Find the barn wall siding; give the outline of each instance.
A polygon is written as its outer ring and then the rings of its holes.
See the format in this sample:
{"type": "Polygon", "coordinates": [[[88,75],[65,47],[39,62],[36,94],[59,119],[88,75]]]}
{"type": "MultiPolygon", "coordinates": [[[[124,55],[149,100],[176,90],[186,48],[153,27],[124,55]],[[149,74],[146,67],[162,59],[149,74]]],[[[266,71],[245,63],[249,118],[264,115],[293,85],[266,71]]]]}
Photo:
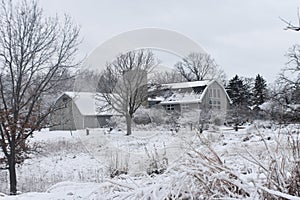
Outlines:
{"type": "Polygon", "coordinates": [[[226,94],[222,87],[216,82],[214,82],[207,88],[207,92],[204,95],[204,97],[202,103],[203,104],[202,107],[204,107],[209,108],[210,106],[209,101],[212,100],[216,100],[220,101],[221,105],[220,103],[221,109],[219,109],[223,112],[225,112],[227,111],[229,102],[226,94]],[[210,97],[209,93],[210,89],[212,91],[215,89],[220,91],[220,98],[216,97],[210,97]]]}
{"type": "Polygon", "coordinates": [[[63,109],[60,109],[53,113],[52,114],[50,118],[51,124],[54,126],[50,126],[50,131],[59,130],[75,130],[89,128],[97,128],[104,127],[107,125],[107,121],[111,116],[106,115],[102,116],[83,116],[76,105],[72,100],[71,98],[66,95],[62,95],[55,103],[57,107],[61,107],[63,109]]]}
{"type": "Polygon", "coordinates": [[[96,128],[100,127],[99,122],[98,124],[97,116],[84,116],[84,128],[96,128]]]}
{"type": "Polygon", "coordinates": [[[82,129],[86,128],[84,126],[84,117],[80,112],[76,105],[74,105],[76,104],[72,102],[73,113],[73,117],[75,124],[75,129],[82,129]]]}
{"type": "Polygon", "coordinates": [[[98,123],[100,127],[106,127],[108,124],[108,120],[113,116],[109,115],[105,115],[107,116],[99,116],[97,117],[98,123]]]}
{"type": "Polygon", "coordinates": [[[64,94],[62,97],[57,100],[56,105],[57,107],[62,108],[52,113],[50,121],[53,126],[50,127],[50,130],[75,130],[75,126],[73,116],[72,102],[70,98],[64,94]]]}

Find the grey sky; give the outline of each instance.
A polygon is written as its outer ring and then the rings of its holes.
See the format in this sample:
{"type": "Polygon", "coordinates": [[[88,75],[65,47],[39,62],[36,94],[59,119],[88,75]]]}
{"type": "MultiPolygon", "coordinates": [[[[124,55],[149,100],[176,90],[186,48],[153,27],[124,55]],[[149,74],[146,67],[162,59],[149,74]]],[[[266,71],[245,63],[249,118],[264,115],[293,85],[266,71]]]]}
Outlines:
{"type": "MultiPolygon", "coordinates": [[[[80,50],[80,55],[87,55],[99,45],[103,42],[112,37],[123,32],[139,28],[150,27],[154,27],[173,30],[189,37],[198,43],[209,53],[213,56],[216,61],[231,79],[236,74],[243,76],[253,77],[258,73],[262,74],[269,82],[274,81],[280,70],[288,60],[284,55],[293,44],[300,43],[300,33],[283,30],[285,24],[278,18],[281,17],[297,23],[297,9],[300,5],[300,0],[275,1],[269,0],[221,0],[176,1],[166,0],[162,1],[114,0],[109,1],[91,0],[40,0],[41,5],[47,13],[52,15],[56,13],[61,14],[66,13],[72,16],[75,22],[81,25],[84,41],[80,50]]],[[[171,61],[165,61],[171,65],[171,61]]]]}

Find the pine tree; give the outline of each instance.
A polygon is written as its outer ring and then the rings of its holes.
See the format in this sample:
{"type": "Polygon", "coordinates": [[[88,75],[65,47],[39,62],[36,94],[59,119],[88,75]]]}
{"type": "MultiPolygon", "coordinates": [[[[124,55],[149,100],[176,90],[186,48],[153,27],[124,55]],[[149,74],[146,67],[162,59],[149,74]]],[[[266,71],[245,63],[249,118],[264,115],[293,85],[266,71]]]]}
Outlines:
{"type": "Polygon", "coordinates": [[[228,86],[226,88],[228,94],[232,101],[231,107],[229,111],[227,116],[229,120],[233,122],[235,126],[235,130],[237,131],[238,129],[238,125],[248,120],[249,120],[249,114],[250,108],[249,110],[250,102],[250,98],[251,94],[249,90],[249,85],[244,83],[243,79],[242,79],[236,75],[236,76],[232,78],[229,82],[228,86]]]}
{"type": "Polygon", "coordinates": [[[253,89],[253,105],[257,107],[265,102],[267,97],[267,87],[266,82],[262,76],[258,74],[255,79],[255,83],[253,89]]]}
{"type": "Polygon", "coordinates": [[[243,80],[238,77],[238,75],[235,76],[235,77],[230,80],[228,85],[226,89],[228,94],[232,101],[232,103],[234,106],[239,105],[248,106],[249,104],[249,99],[250,93],[247,86],[244,84],[243,80]]]}

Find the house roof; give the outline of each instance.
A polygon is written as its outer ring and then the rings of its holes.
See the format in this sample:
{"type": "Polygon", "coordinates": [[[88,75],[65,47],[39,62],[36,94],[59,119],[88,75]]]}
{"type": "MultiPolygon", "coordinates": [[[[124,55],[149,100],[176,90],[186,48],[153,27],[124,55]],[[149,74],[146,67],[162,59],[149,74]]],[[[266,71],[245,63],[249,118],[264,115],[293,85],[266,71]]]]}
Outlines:
{"type": "MultiPolygon", "coordinates": [[[[219,83],[215,80],[205,80],[203,81],[183,82],[178,83],[162,84],[163,89],[164,88],[168,88],[172,90],[173,90],[173,94],[171,96],[164,98],[163,99],[160,103],[161,104],[171,104],[192,103],[201,103],[207,91],[209,86],[215,82],[219,84],[224,91],[230,103],[231,103],[231,100],[222,84],[219,83]],[[176,92],[176,90],[188,88],[194,88],[197,87],[203,87],[203,90],[199,91],[195,93],[195,92],[188,93],[176,92]]],[[[161,97],[156,97],[156,99],[159,99],[163,97],[161,97]]]]}
{"type": "Polygon", "coordinates": [[[167,84],[162,84],[162,86],[167,88],[174,89],[182,89],[186,88],[201,87],[206,86],[211,82],[213,81],[210,80],[205,80],[201,81],[197,81],[187,82],[171,83],[167,84]]]}
{"type": "Polygon", "coordinates": [[[104,111],[99,111],[99,108],[103,107],[107,107],[108,104],[106,102],[101,95],[97,94],[98,93],[84,92],[65,92],[60,96],[66,95],[71,98],[79,110],[82,115],[87,116],[95,116],[108,115],[112,115],[117,114],[111,109],[107,109],[104,111]]]}
{"type": "Polygon", "coordinates": [[[203,93],[193,93],[195,92],[189,93],[179,93],[175,92],[169,97],[160,102],[162,105],[166,104],[170,104],[170,103],[174,104],[191,103],[197,103],[201,102],[201,98],[203,93]]]}
{"type": "Polygon", "coordinates": [[[170,90],[175,90],[172,95],[166,98],[160,102],[162,105],[166,104],[170,104],[170,103],[174,104],[189,103],[201,103],[205,93],[208,85],[214,82],[213,80],[205,80],[201,81],[185,82],[175,83],[163,84],[162,87],[172,89],[170,90]],[[195,88],[196,87],[205,87],[203,88],[205,89],[200,92],[194,93],[196,92],[184,93],[180,92],[176,92],[176,90],[181,89],[191,88],[195,88]]]}

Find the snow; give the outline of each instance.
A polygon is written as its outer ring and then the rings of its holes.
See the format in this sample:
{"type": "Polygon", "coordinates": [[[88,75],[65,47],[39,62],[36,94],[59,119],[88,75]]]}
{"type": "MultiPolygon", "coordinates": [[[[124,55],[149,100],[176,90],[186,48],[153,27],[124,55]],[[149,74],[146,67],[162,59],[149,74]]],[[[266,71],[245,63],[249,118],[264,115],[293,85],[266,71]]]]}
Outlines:
{"type": "Polygon", "coordinates": [[[155,101],[160,102],[164,100],[165,98],[158,96],[154,97],[148,97],[148,101],[155,101]]]}
{"type": "Polygon", "coordinates": [[[209,85],[209,84],[214,81],[208,80],[204,80],[202,81],[183,82],[175,83],[166,84],[162,84],[163,87],[174,89],[192,88],[195,87],[205,86],[209,85]]]}
{"type": "MultiPolygon", "coordinates": [[[[202,135],[197,135],[195,130],[188,128],[181,127],[178,133],[173,132],[166,126],[153,127],[147,126],[133,127],[133,135],[125,136],[124,130],[91,129],[88,136],[85,130],[72,131],[50,131],[46,129],[36,133],[30,142],[38,145],[37,153],[33,153],[17,170],[19,183],[18,188],[22,193],[17,196],[6,196],[8,185],[0,183],[0,200],[55,199],[129,199],[161,199],[171,194],[175,197],[182,195],[188,198],[192,195],[200,195],[199,198],[204,198],[209,194],[205,187],[201,187],[194,175],[200,176],[208,184],[224,180],[228,183],[233,183],[246,191],[250,196],[235,196],[239,199],[258,199],[259,195],[258,190],[264,190],[269,193],[289,199],[300,199],[284,192],[279,192],[273,189],[266,188],[265,183],[267,174],[253,162],[251,155],[258,160],[262,166],[268,167],[270,155],[278,157],[283,154],[287,158],[290,154],[287,139],[297,133],[299,126],[291,125],[283,127],[264,121],[247,125],[237,132],[228,127],[217,127],[204,131],[202,135]],[[150,176],[145,172],[153,158],[159,161],[167,157],[168,165],[163,174],[150,176]],[[115,166],[118,159],[118,166],[128,166],[128,174],[123,174],[110,179],[110,168],[115,166]],[[223,164],[219,164],[212,150],[218,155],[223,164]],[[197,159],[199,155],[204,157],[197,159]]],[[[228,199],[235,197],[219,192],[216,197],[228,199]]],[[[226,187],[226,185],[219,184],[220,187],[226,187]]],[[[286,173],[287,177],[291,176],[286,173]]]]}
{"type": "Polygon", "coordinates": [[[259,108],[262,110],[266,111],[271,110],[272,106],[273,106],[273,102],[269,101],[264,102],[262,105],[259,105],[259,108]]]}
{"type": "Polygon", "coordinates": [[[173,104],[191,103],[200,103],[202,98],[202,92],[201,94],[192,92],[190,93],[182,93],[174,92],[171,96],[160,102],[162,103],[159,103],[163,105],[172,103],[173,104]]]}
{"type": "Polygon", "coordinates": [[[300,200],[300,197],[296,197],[288,194],[283,193],[279,191],[277,191],[271,190],[265,187],[259,187],[263,190],[266,191],[271,194],[273,194],[277,196],[282,197],[289,200],[300,200]]]}
{"type": "MultiPolygon", "coordinates": [[[[3,199],[10,200],[39,200],[43,199],[44,200],[63,199],[67,200],[82,199],[93,199],[93,196],[99,192],[99,184],[93,183],[81,183],[71,182],[67,181],[69,182],[61,182],[51,187],[45,192],[41,193],[37,192],[31,192],[16,196],[4,196],[3,199]]],[[[2,199],[1,197],[0,195],[0,199],[2,199]]]]}

